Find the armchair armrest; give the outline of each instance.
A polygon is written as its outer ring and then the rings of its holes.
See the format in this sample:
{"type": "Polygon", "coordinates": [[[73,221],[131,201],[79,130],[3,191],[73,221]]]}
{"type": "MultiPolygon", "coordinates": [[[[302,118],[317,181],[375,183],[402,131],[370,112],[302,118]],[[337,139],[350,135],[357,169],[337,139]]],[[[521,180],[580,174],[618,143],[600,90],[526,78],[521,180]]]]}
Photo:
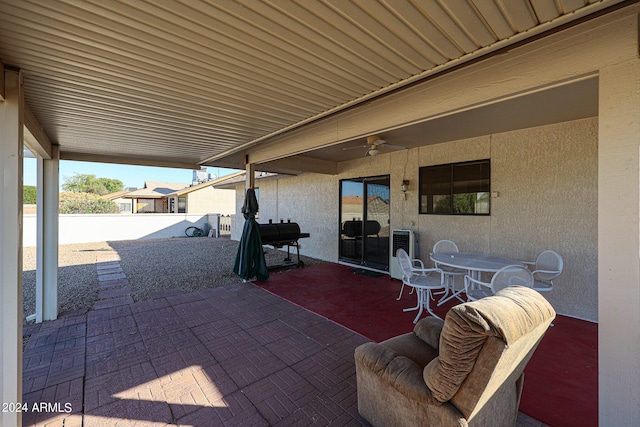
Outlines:
{"type": "Polygon", "coordinates": [[[425,268],[424,265],[423,261],[419,259],[413,259],[412,262],[412,268],[415,265],[420,266],[417,268],[423,269],[425,268]]]}
{"type": "Polygon", "coordinates": [[[444,321],[435,317],[430,316],[422,319],[418,322],[414,328],[414,332],[418,338],[419,338],[437,351],[439,347],[440,336],[444,325],[444,321]]]}
{"type": "Polygon", "coordinates": [[[394,388],[408,398],[419,401],[432,400],[431,392],[424,381],[422,374],[422,368],[412,360],[399,354],[390,348],[383,345],[370,342],[362,345],[356,348],[355,352],[356,370],[367,371],[394,388]]]}

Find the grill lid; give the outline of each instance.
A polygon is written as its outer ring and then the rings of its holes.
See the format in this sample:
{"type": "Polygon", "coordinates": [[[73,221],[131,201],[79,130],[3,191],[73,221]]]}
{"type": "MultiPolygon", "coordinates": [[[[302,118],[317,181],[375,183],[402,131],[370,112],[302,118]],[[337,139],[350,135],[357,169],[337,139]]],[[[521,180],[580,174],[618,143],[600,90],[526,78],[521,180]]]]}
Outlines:
{"type": "Polygon", "coordinates": [[[298,240],[301,236],[300,227],[296,222],[279,223],[259,224],[262,243],[267,244],[277,242],[289,242],[298,240]]]}

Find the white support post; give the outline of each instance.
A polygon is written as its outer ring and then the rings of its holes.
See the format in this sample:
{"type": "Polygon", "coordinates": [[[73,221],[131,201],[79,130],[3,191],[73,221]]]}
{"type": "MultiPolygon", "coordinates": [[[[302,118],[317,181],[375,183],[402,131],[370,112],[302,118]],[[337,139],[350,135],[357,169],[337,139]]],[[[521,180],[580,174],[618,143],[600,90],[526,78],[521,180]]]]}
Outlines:
{"type": "Polygon", "coordinates": [[[246,163],[246,177],[245,190],[252,188],[255,186],[255,164],[250,163],[246,163]]]}
{"type": "Polygon", "coordinates": [[[37,257],[36,280],[36,321],[39,322],[56,319],[58,315],[58,303],[57,299],[58,289],[58,242],[59,184],[59,156],[57,146],[52,146],[52,158],[48,160],[38,156],[37,193],[37,257]]]}
{"type": "Polygon", "coordinates": [[[634,59],[600,70],[599,82],[598,225],[598,358],[599,417],[600,425],[613,426],[640,426],[640,218],[640,60],[634,59]]]}
{"type": "MultiPolygon", "coordinates": [[[[21,72],[5,71],[3,76],[5,87],[5,101],[0,103],[0,162],[2,166],[0,177],[0,358],[0,402],[6,403],[22,402],[22,229],[23,171],[22,110],[23,106],[22,77],[21,72]]],[[[0,426],[22,426],[21,414],[17,411],[4,411],[0,412],[0,426]]]]}

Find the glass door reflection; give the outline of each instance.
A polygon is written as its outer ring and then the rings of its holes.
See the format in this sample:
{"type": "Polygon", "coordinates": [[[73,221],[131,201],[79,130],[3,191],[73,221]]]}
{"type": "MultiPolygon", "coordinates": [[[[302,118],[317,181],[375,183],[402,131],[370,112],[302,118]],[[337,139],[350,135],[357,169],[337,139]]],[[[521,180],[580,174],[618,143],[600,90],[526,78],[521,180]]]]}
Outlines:
{"type": "Polygon", "coordinates": [[[340,260],[369,267],[380,270],[388,271],[389,251],[390,180],[389,176],[352,179],[341,181],[340,193],[340,260]]]}

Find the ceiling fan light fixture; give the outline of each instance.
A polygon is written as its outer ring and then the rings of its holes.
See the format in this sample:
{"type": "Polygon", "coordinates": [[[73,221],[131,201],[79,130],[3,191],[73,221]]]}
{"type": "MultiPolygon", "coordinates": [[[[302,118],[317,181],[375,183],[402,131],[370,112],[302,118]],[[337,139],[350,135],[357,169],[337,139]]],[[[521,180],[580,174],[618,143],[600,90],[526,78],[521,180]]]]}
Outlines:
{"type": "Polygon", "coordinates": [[[370,149],[368,153],[371,156],[375,156],[379,154],[379,150],[375,147],[371,149],[370,149]]]}
{"type": "Polygon", "coordinates": [[[367,137],[367,144],[371,146],[375,146],[380,145],[385,143],[385,141],[378,135],[372,135],[367,137]]]}

